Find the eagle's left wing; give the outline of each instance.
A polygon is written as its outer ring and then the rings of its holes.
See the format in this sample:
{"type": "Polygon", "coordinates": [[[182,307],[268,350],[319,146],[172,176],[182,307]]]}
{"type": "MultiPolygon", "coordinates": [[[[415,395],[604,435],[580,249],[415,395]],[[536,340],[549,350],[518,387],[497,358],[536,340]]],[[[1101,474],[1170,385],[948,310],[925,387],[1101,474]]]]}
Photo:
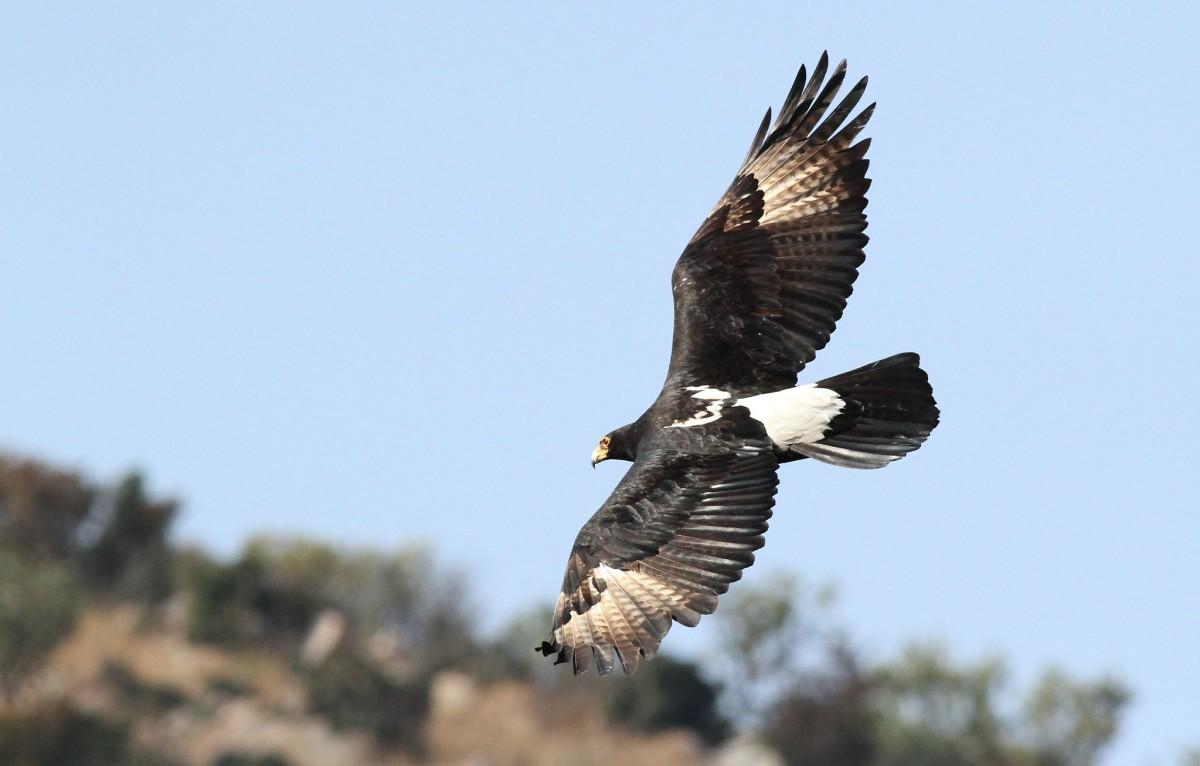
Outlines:
{"type": "Polygon", "coordinates": [[[675,320],[670,367],[664,392],[700,385],[761,394],[794,386],[797,374],[828,341],[852,291],[866,242],[867,140],[854,142],[872,115],[873,104],[854,114],[867,84],[864,77],[834,106],[846,73],[844,60],[826,78],[829,60],[824,55],[810,78],[802,68],[771,131],[769,111],[737,176],[681,255],[672,274],[675,320]]]}
{"type": "Polygon", "coordinates": [[[635,670],[642,657],[653,657],[673,620],[691,627],[716,608],[717,599],[754,559],[753,551],[761,547],[774,501],[777,462],[766,440],[742,439],[710,454],[677,451],[671,441],[704,439],[725,440],[730,419],[701,428],[665,428],[651,441],[657,443],[643,451],[604,505],[581,530],[573,546],[553,620],[550,639],[539,647],[544,655],[557,654],[556,663],[571,662],[575,674],[585,672],[594,660],[601,675],[613,670],[615,657],[627,675],[635,670]]]}

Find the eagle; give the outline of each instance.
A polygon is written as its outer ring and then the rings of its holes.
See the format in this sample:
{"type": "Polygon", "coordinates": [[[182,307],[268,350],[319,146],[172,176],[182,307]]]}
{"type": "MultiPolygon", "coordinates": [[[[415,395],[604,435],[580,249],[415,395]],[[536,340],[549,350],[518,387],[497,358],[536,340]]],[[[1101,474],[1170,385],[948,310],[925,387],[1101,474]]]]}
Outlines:
{"type": "Polygon", "coordinates": [[[753,561],[772,516],[779,464],[808,458],[851,468],[880,468],[919,448],[938,423],[939,411],[917,353],[902,353],[815,383],[797,385],[798,374],[827,343],[844,308],[864,258],[869,137],[856,141],[873,113],[874,103],[855,113],[868,83],[864,76],[833,106],[847,74],[844,60],[831,71],[826,52],[809,76],[802,66],[773,125],[769,108],[733,181],[686,246],[673,269],[674,330],[667,378],[655,402],[637,419],[602,436],[592,455],[592,464],[614,459],[633,462],[608,499],[581,529],[571,550],[548,637],[536,650],[583,673],[594,665],[602,676],[619,664],[626,675],[655,655],[674,621],[693,628],[753,561]]]}

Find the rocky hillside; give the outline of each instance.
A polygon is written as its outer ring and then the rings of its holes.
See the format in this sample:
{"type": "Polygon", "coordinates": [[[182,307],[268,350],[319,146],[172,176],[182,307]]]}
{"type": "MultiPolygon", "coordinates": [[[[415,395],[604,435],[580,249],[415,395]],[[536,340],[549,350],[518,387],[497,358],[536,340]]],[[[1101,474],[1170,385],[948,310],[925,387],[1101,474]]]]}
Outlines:
{"type": "MultiPolygon", "coordinates": [[[[81,729],[92,730],[93,739],[124,738],[123,757],[129,762],[205,766],[233,764],[404,766],[418,764],[489,766],[556,766],[562,763],[647,766],[717,763],[774,763],[768,752],[753,758],[753,748],[742,742],[710,750],[695,733],[681,728],[654,734],[633,731],[609,719],[590,695],[513,680],[481,681],[462,671],[444,670],[433,676],[427,706],[416,738],[404,746],[385,746],[368,730],[337,725],[326,716],[314,712],[306,674],[335,657],[341,637],[327,627],[331,620],[318,621],[307,643],[308,655],[298,667],[272,651],[251,647],[229,650],[193,642],[187,638],[185,604],[175,601],[154,612],[129,604],[84,609],[71,633],[53,651],[42,669],[0,711],[13,738],[13,720],[61,717],[66,709],[79,719],[93,719],[91,726],[68,722],[60,736],[79,738],[81,729]]],[[[45,763],[43,755],[28,762],[45,763]]]]}
{"type": "Polygon", "coordinates": [[[997,656],[964,663],[936,644],[914,644],[883,661],[866,659],[844,627],[830,621],[817,594],[786,574],[740,583],[706,625],[715,649],[705,667],[664,653],[629,677],[575,677],[533,655],[550,617],[539,610],[514,615],[501,633],[481,636],[470,619],[472,598],[462,579],[418,545],[388,551],[346,550],[313,539],[251,539],[232,561],[172,543],[169,532],[179,509],[173,501],[148,496],[137,474],[105,486],[72,471],[0,455],[0,766],[337,766],[621,764],[744,766],[912,766],[1089,766],[1113,739],[1130,693],[1115,679],[1078,680],[1051,668],[1020,698],[1005,689],[1005,665],[997,656]]]}

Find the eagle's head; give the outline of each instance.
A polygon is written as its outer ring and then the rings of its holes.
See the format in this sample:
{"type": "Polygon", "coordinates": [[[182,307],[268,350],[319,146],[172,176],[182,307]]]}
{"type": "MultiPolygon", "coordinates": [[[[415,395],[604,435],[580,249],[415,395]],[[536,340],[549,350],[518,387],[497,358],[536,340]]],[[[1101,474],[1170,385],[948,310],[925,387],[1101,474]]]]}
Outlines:
{"type": "Polygon", "coordinates": [[[631,433],[632,424],[615,430],[602,437],[593,452],[591,458],[592,466],[609,459],[615,459],[633,461],[635,457],[635,448],[636,440],[631,433]]]}

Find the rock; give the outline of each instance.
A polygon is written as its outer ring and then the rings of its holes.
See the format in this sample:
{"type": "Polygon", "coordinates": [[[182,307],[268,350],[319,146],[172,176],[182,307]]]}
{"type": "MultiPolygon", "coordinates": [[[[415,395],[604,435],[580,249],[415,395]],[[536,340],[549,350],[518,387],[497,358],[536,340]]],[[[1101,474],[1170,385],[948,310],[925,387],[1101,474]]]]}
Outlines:
{"type": "Polygon", "coordinates": [[[711,766],[786,766],[785,761],[781,755],[768,746],[749,736],[741,735],[730,740],[717,750],[711,762],[711,766]]]}
{"type": "Polygon", "coordinates": [[[447,671],[437,674],[432,682],[430,692],[430,702],[431,716],[446,718],[454,718],[462,715],[471,709],[478,697],[478,691],[474,680],[466,673],[447,671]]]}
{"type": "Polygon", "coordinates": [[[340,612],[332,609],[326,609],[319,614],[308,634],[302,647],[300,656],[303,663],[312,667],[321,665],[329,655],[341,643],[346,631],[346,620],[340,612]]]}

